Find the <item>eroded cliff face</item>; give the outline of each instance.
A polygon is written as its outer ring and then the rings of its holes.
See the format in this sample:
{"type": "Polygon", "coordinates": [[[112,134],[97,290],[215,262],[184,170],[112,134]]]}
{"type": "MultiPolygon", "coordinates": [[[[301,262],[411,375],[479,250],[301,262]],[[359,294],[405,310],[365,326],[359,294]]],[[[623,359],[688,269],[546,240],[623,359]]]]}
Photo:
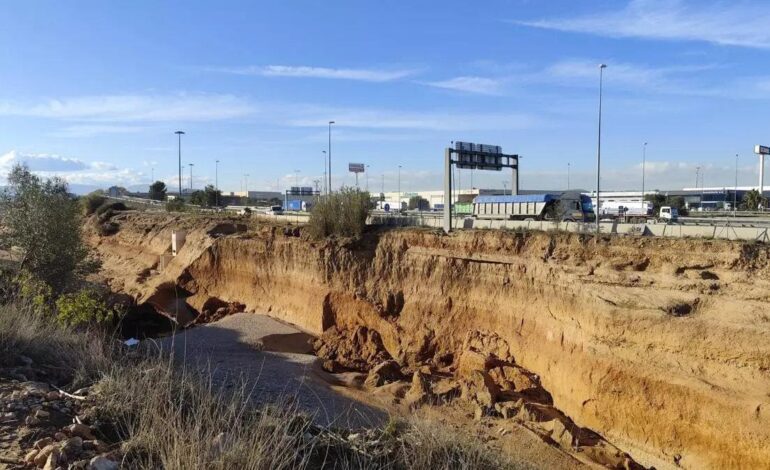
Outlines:
{"type": "Polygon", "coordinates": [[[763,245],[720,241],[617,238],[598,240],[573,234],[494,231],[465,231],[446,236],[434,231],[415,229],[377,231],[356,242],[333,241],[315,242],[278,227],[265,226],[240,234],[216,237],[208,234],[215,222],[183,220],[129,213],[118,216],[121,231],[109,238],[92,238],[114,287],[142,301],[170,295],[184,295],[189,306],[200,312],[213,300],[244,303],[248,310],[267,312],[319,335],[333,327],[336,334],[351,334],[362,325],[377,333],[387,353],[404,365],[444,367],[456,360],[468,332],[493,332],[506,342],[516,363],[537,374],[555,405],[579,424],[599,432],[643,462],[660,468],[677,464],[686,468],[764,468],[770,464],[770,249],[763,245]],[[184,225],[190,234],[181,254],[159,272],[156,259],[168,248],[171,227],[184,225]]]}

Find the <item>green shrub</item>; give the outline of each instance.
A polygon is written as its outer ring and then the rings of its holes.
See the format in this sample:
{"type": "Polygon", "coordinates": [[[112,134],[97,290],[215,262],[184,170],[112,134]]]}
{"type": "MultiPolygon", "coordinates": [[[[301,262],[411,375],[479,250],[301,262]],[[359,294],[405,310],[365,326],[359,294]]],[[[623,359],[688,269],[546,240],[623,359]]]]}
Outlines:
{"type": "Polygon", "coordinates": [[[356,238],[360,237],[364,231],[371,207],[369,193],[361,191],[356,188],[342,188],[342,190],[323,197],[318,203],[313,206],[308,228],[312,236],[319,239],[331,236],[351,237],[356,238]]]}
{"type": "Polygon", "coordinates": [[[182,199],[173,199],[166,203],[165,207],[168,212],[182,212],[186,210],[186,205],[182,199]]]}
{"type": "Polygon", "coordinates": [[[102,324],[112,320],[116,312],[108,308],[106,304],[97,293],[85,289],[75,293],[63,294],[55,302],[57,313],[57,318],[62,324],[72,326],[78,326],[90,324],[102,324]]]}
{"type": "Polygon", "coordinates": [[[114,202],[107,204],[103,204],[94,212],[99,216],[109,211],[117,212],[118,211],[123,211],[127,210],[126,205],[122,202],[116,201],[118,202],[114,202]]]}
{"type": "Polygon", "coordinates": [[[84,214],[87,216],[92,214],[98,210],[107,200],[103,195],[98,192],[93,192],[81,198],[81,204],[83,208],[84,214]]]}

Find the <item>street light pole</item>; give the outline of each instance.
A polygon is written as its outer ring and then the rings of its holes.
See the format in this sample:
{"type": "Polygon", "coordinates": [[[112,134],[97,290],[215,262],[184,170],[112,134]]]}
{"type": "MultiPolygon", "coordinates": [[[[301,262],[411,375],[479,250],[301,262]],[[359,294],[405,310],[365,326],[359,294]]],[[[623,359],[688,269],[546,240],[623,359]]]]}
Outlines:
{"type": "Polygon", "coordinates": [[[190,171],[190,190],[192,194],[193,185],[193,182],[192,169],[194,165],[193,163],[189,163],[190,171]]]}
{"type": "Polygon", "coordinates": [[[185,132],[180,130],[175,132],[176,135],[178,135],[178,177],[179,197],[182,198],[182,175],[181,152],[181,136],[185,134],[185,132]]]}
{"type": "Polygon", "coordinates": [[[739,155],[737,153],[735,156],[736,160],[735,169],[735,185],[734,189],[733,208],[733,216],[736,217],[737,203],[737,197],[738,175],[738,159],[739,155]]]}
{"type": "Polygon", "coordinates": [[[645,190],[645,178],[646,156],[646,150],[648,143],[644,141],[643,148],[643,156],[642,177],[642,193],[641,191],[642,206],[644,206],[644,202],[645,198],[644,194],[645,190]]]}
{"type": "Polygon", "coordinates": [[[568,161],[567,166],[567,190],[571,189],[570,188],[570,164],[568,161]]]}
{"type": "Polygon", "coordinates": [[[328,168],[329,190],[330,194],[333,190],[332,182],[331,161],[332,156],[331,147],[331,128],[332,124],[335,124],[335,121],[329,121],[328,124],[328,168]]]}
{"type": "Polygon", "coordinates": [[[323,171],[324,177],[324,191],[327,195],[328,194],[328,190],[327,169],[327,152],[328,151],[324,150],[322,151],[324,158],[324,173],[323,171]]]}
{"type": "Polygon", "coordinates": [[[400,175],[402,166],[398,164],[398,193],[399,205],[398,209],[400,213],[402,206],[401,185],[400,175]]]}
{"type": "Polygon", "coordinates": [[[596,209],[596,232],[598,236],[600,232],[600,179],[601,157],[601,134],[602,112],[602,97],[603,75],[603,70],[608,66],[605,64],[600,64],[599,67],[600,74],[599,91],[599,102],[598,125],[598,135],[597,158],[597,181],[596,202],[597,200],[596,209]]]}
{"type": "Polygon", "coordinates": [[[245,192],[246,198],[248,201],[249,195],[248,184],[248,180],[249,174],[244,174],[245,186],[245,192]]]}
{"type": "Polygon", "coordinates": [[[218,165],[220,161],[218,159],[216,160],[215,161],[215,196],[216,206],[219,207],[219,199],[218,178],[218,165]]]}

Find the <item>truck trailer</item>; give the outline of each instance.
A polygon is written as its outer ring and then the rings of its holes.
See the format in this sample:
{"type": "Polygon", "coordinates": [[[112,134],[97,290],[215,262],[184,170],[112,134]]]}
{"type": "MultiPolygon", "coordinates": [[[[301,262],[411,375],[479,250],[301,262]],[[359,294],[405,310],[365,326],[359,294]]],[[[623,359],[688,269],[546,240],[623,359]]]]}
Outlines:
{"type": "Polygon", "coordinates": [[[577,192],[537,194],[508,196],[477,196],[473,203],[473,217],[484,219],[534,220],[577,221],[587,222],[595,219],[592,202],[590,197],[577,192]]]}

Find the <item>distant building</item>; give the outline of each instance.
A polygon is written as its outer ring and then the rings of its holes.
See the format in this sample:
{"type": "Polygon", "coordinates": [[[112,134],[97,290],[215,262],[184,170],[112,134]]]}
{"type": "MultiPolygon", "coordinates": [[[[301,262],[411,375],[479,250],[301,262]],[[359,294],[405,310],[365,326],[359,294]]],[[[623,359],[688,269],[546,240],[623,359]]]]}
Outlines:
{"type": "Polygon", "coordinates": [[[247,197],[250,199],[258,200],[283,199],[283,193],[276,191],[253,191],[236,191],[223,194],[227,196],[244,198],[247,197]]]}

